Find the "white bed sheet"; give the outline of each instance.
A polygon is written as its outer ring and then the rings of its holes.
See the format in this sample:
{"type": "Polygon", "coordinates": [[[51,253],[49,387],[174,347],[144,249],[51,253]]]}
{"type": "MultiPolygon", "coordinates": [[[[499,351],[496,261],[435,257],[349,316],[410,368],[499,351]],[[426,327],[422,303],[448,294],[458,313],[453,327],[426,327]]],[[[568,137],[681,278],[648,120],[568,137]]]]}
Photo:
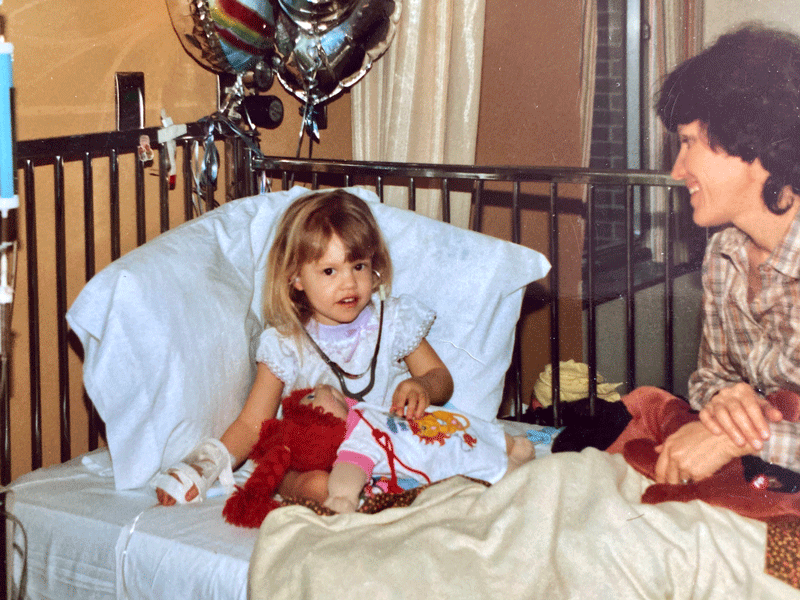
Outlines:
{"type": "MultiPolygon", "coordinates": [[[[189,600],[245,600],[248,564],[256,535],[255,531],[230,526],[220,518],[225,497],[211,497],[201,504],[165,508],[157,506],[152,492],[142,490],[119,492],[115,490],[108,451],[98,450],[63,464],[33,472],[18,479],[12,486],[15,498],[14,513],[24,524],[28,538],[28,592],[30,598],[107,600],[115,598],[189,600]],[[204,572],[201,577],[195,576],[198,570],[204,572]]],[[[15,558],[15,579],[19,579],[21,563],[15,558]]]]}
{"type": "MultiPolygon", "coordinates": [[[[115,491],[109,452],[102,448],[57,466],[38,470],[20,477],[12,485],[15,502],[13,512],[24,524],[28,538],[28,597],[35,599],[128,600],[246,600],[248,567],[258,530],[234,527],[222,521],[221,512],[225,496],[210,496],[204,503],[166,508],[156,505],[154,495],[148,490],[115,491]]],[[[504,421],[505,429],[513,435],[519,435],[536,426],[504,421]]],[[[549,454],[549,446],[536,445],[540,458],[549,454]]],[[[21,561],[14,560],[15,580],[19,582],[21,561]]],[[[236,478],[241,482],[244,475],[239,471],[236,478]]],[[[18,532],[17,543],[23,542],[18,532]]]]}

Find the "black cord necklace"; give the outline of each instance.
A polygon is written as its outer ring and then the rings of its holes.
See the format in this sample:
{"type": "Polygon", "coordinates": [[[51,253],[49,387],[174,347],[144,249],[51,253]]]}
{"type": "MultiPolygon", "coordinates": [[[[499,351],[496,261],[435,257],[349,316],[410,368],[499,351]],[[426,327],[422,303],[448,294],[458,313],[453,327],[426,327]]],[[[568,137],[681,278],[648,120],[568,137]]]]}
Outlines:
{"type": "Polygon", "coordinates": [[[346,372],[323,351],[313,339],[306,329],[303,328],[306,336],[321,358],[331,369],[339,381],[341,386],[341,390],[346,396],[359,401],[364,401],[364,396],[370,392],[374,386],[377,361],[381,340],[384,315],[384,302],[382,298],[380,302],[379,326],[378,335],[375,348],[369,369],[370,377],[369,382],[365,388],[359,392],[355,393],[349,390],[346,383],[345,378],[353,380],[358,379],[364,375],[366,371],[360,374],[351,374],[346,372]]]}

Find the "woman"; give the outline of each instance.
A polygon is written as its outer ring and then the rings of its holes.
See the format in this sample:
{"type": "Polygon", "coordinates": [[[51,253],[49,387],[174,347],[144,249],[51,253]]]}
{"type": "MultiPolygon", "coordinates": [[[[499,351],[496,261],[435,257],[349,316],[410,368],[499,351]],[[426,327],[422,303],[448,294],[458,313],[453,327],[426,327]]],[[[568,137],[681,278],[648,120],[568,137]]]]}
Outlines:
{"type": "Polygon", "coordinates": [[[707,478],[734,457],[750,454],[795,471],[800,471],[800,424],[785,422],[780,411],[766,403],[765,396],[781,388],[800,392],[800,166],[800,38],[784,32],[752,25],[721,37],[713,46],[679,66],[668,77],[659,95],[657,110],[666,128],[679,134],[681,148],[671,175],[685,183],[690,192],[695,224],[706,227],[728,226],[711,237],[703,265],[704,318],[698,368],[689,381],[689,401],[700,412],[700,420],[683,426],[658,447],[657,482],[678,483],[707,478]]]}

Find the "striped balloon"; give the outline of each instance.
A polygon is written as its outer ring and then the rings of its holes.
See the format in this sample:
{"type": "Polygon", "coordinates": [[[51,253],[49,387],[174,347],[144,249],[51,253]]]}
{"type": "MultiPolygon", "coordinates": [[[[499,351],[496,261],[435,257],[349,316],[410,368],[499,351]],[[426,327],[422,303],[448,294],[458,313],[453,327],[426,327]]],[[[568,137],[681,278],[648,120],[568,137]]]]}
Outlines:
{"type": "Polygon", "coordinates": [[[202,65],[215,72],[242,73],[254,68],[258,62],[273,51],[277,0],[166,0],[167,5],[173,25],[185,50],[202,65]]]}
{"type": "Polygon", "coordinates": [[[231,67],[238,73],[251,69],[269,50],[273,43],[275,24],[273,6],[269,0],[210,0],[209,4],[211,18],[214,24],[214,29],[220,40],[220,44],[231,67]]]}

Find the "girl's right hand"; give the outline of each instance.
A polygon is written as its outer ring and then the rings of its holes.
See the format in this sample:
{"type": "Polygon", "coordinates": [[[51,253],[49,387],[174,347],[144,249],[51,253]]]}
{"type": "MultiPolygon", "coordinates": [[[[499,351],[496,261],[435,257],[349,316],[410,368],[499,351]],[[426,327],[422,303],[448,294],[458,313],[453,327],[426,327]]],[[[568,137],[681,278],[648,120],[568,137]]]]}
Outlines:
{"type": "Polygon", "coordinates": [[[398,416],[410,419],[421,418],[424,414],[427,407],[431,404],[429,392],[427,390],[424,383],[416,378],[412,377],[401,382],[398,385],[393,395],[390,411],[398,416]]]}
{"type": "Polygon", "coordinates": [[[717,435],[724,433],[740,448],[748,444],[758,451],[763,447],[763,441],[770,437],[769,422],[777,422],[783,419],[783,414],[747,383],[740,382],[719,391],[699,413],[700,420],[711,432],[717,435]]]}
{"type": "MultiPolygon", "coordinates": [[[[159,504],[163,506],[172,506],[177,503],[176,499],[159,487],[155,489],[157,498],[159,504]]],[[[185,495],[185,501],[188,503],[198,496],[199,492],[196,486],[192,485],[185,495]]],[[[180,481],[176,474],[172,473],[170,469],[164,473],[174,478],[178,481],[180,481]]]]}

